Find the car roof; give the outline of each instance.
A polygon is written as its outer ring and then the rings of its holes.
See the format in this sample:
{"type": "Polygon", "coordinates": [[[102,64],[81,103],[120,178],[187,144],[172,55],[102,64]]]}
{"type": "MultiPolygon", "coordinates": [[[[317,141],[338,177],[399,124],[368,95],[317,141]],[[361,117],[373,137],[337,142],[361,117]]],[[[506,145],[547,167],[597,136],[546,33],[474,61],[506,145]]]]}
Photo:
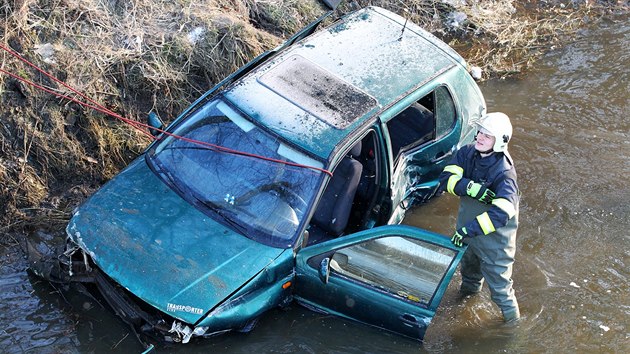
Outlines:
{"type": "Polygon", "coordinates": [[[368,7],[348,15],[324,30],[319,31],[282,51],[227,89],[224,96],[248,115],[291,142],[324,159],[330,159],[340,144],[369,121],[375,119],[375,114],[447,70],[458,65],[465,66],[464,60],[450,47],[418,26],[391,12],[378,7],[368,7]]]}

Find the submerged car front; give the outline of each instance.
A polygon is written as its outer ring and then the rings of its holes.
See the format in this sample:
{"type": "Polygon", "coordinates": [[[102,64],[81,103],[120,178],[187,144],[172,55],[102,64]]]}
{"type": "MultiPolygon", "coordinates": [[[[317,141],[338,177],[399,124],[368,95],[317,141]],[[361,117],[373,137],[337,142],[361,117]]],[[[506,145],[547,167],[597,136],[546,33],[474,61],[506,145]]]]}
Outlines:
{"type": "MultiPolygon", "coordinates": [[[[67,228],[70,243],[66,254],[71,259],[85,259],[85,273],[102,272],[117,291],[127,293],[126,297],[140,303],[138,308],[159,310],[158,322],[173,333],[175,340],[187,341],[192,335],[206,335],[232,329],[245,329],[264,311],[279,304],[290,296],[289,284],[293,270],[293,246],[297,241],[305,219],[322,179],[322,163],[293,148],[243,116],[226,101],[217,98],[201,107],[160,136],[144,155],[136,160],[77,209],[67,228]]],[[[109,300],[119,313],[127,307],[109,300]]]]}

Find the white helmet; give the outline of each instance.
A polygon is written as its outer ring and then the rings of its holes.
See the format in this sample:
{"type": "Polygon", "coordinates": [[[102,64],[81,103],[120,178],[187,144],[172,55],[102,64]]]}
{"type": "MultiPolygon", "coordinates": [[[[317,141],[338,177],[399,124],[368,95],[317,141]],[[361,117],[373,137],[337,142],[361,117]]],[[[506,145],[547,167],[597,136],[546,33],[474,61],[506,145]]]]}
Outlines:
{"type": "Polygon", "coordinates": [[[507,144],[511,138],[513,129],[509,118],[506,114],[499,112],[495,112],[493,113],[489,113],[483,116],[477,124],[479,130],[483,129],[491,135],[495,137],[495,142],[493,147],[493,151],[498,152],[507,152],[507,144]]]}

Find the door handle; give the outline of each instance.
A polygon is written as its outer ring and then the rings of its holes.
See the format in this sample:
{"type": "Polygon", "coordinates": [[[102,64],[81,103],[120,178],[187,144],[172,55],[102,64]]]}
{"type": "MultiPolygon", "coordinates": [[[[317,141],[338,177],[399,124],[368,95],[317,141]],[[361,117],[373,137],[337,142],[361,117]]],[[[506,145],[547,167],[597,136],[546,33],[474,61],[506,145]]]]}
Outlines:
{"type": "Polygon", "coordinates": [[[419,320],[416,316],[406,313],[402,315],[399,318],[404,324],[410,327],[418,327],[420,322],[419,320]]]}
{"type": "Polygon", "coordinates": [[[444,152],[438,152],[433,159],[430,160],[430,163],[433,164],[437,163],[443,160],[452,156],[454,152],[454,148],[446,153],[444,152]]]}
{"type": "Polygon", "coordinates": [[[445,159],[451,157],[457,149],[456,146],[454,146],[447,152],[441,151],[436,154],[434,158],[430,160],[430,163],[434,164],[444,160],[445,159]]]}

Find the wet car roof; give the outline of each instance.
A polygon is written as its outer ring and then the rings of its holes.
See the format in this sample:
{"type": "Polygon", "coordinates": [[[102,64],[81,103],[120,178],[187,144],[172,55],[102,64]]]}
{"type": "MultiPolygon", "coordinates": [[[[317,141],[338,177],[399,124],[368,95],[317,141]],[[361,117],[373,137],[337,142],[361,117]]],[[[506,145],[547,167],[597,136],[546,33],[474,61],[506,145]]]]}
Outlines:
{"type": "Polygon", "coordinates": [[[226,92],[225,96],[247,114],[289,140],[324,159],[329,158],[339,143],[383,108],[445,71],[458,64],[465,65],[463,59],[452,49],[421,28],[408,22],[403,33],[405,18],[389,13],[382,13],[376,8],[369,7],[355,13],[325,30],[321,31],[294,45],[244,78],[226,92]]]}
{"type": "Polygon", "coordinates": [[[258,81],[279,95],[337,129],[343,129],[349,126],[355,120],[377,106],[377,100],[358,88],[344,81],[338,77],[300,55],[296,54],[285,60],[261,76],[258,81]]]}

